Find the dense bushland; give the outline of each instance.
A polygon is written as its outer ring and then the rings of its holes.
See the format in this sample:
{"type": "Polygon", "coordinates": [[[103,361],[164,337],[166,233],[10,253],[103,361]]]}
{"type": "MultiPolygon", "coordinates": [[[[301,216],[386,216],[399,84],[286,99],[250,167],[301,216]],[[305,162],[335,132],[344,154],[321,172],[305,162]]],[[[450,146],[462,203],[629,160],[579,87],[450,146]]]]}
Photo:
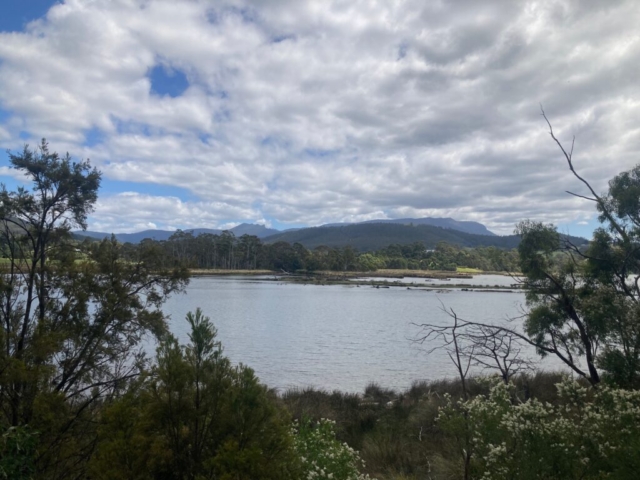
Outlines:
{"type": "MultiPolygon", "coordinates": [[[[178,231],[165,241],[143,240],[142,245],[154,246],[163,252],[162,260],[165,266],[186,265],[192,268],[204,269],[254,270],[259,269],[290,272],[303,271],[307,272],[322,271],[372,271],[384,269],[440,270],[455,271],[458,266],[490,271],[515,272],[518,267],[518,255],[515,249],[508,250],[492,246],[469,248],[441,242],[428,250],[423,241],[407,244],[392,244],[377,251],[360,252],[351,247],[332,247],[320,246],[310,250],[299,243],[290,244],[285,242],[264,243],[258,237],[246,235],[236,238],[232,232],[226,231],[219,235],[208,233],[196,235],[190,232],[178,231]]],[[[125,250],[135,250],[137,245],[125,244],[125,250]]]]}

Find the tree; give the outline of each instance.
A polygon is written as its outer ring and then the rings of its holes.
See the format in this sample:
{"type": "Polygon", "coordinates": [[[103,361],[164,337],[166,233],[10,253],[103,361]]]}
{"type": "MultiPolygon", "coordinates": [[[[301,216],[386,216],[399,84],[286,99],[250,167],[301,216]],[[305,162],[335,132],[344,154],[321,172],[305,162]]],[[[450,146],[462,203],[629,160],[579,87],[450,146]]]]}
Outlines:
{"type": "MultiPolygon", "coordinates": [[[[461,326],[469,332],[479,330],[485,338],[508,336],[533,346],[541,356],[553,355],[579,376],[596,386],[601,382],[603,373],[607,381],[623,387],[637,387],[640,383],[640,165],[619,174],[610,181],[608,192],[601,195],[576,171],[573,161],[573,146],[567,151],[556,137],[550,123],[542,111],[550,130],[550,135],[559,147],[571,172],[588,191],[587,195],[567,193],[594,203],[602,226],[595,231],[593,239],[586,248],[573,243],[570,237],[560,235],[554,226],[532,221],[523,221],[516,227],[516,233],[522,237],[518,249],[520,270],[524,276],[524,284],[529,310],[524,319],[524,333],[510,326],[499,326],[463,320],[461,326]]],[[[448,332],[455,327],[447,326],[448,332]]],[[[433,326],[425,324],[427,330],[433,326]]]]}
{"type": "Polygon", "coordinates": [[[273,400],[264,386],[260,384],[251,369],[242,365],[234,367],[223,353],[215,327],[199,309],[186,317],[190,327],[189,344],[182,345],[170,334],[162,341],[157,351],[157,361],[149,376],[119,401],[107,409],[97,454],[93,460],[94,475],[98,478],[126,478],[201,479],[210,478],[233,479],[287,479],[296,467],[296,459],[287,415],[273,400]]]}
{"type": "Polygon", "coordinates": [[[527,333],[535,342],[540,352],[554,354],[572,369],[595,385],[601,381],[600,371],[604,372],[608,380],[622,386],[637,386],[640,379],[640,165],[611,179],[607,194],[599,195],[589,183],[576,170],[573,163],[573,142],[570,150],[565,149],[554,133],[551,125],[543,111],[552,138],[560,148],[571,172],[587,190],[587,195],[568,193],[594,203],[597,209],[602,226],[595,231],[593,240],[585,251],[565,239],[561,240],[554,227],[531,222],[520,223],[517,231],[523,236],[519,249],[522,272],[527,276],[528,300],[531,307],[525,326],[527,333]],[[581,369],[581,363],[586,364],[586,370],[581,369]]]}
{"type": "Polygon", "coordinates": [[[3,186],[0,191],[0,239],[7,259],[4,272],[0,277],[0,424],[17,427],[28,425],[39,434],[36,462],[38,472],[47,478],[75,478],[94,445],[92,414],[100,403],[115,394],[140,372],[144,362],[140,341],[147,334],[161,335],[166,329],[163,315],[159,308],[166,296],[183,288],[187,280],[186,272],[178,268],[170,272],[161,269],[154,248],[140,247],[132,259],[114,239],[82,244],[73,240],[70,229],[86,228],[87,218],[96,203],[101,174],[86,161],[73,162],[68,154],[62,158],[50,151],[45,140],[34,150],[25,147],[21,154],[9,154],[12,167],[24,173],[32,182],[32,187],[10,192],[3,186]]]}

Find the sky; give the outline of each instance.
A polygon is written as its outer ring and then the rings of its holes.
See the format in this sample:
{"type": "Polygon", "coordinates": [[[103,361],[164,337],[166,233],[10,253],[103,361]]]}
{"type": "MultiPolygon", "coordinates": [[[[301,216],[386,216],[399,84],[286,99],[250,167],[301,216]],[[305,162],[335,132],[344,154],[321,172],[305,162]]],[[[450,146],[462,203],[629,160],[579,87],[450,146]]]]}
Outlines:
{"type": "Polygon", "coordinates": [[[242,222],[285,228],[375,219],[434,216],[479,221],[498,234],[509,234],[523,218],[553,223],[563,232],[588,237],[598,224],[592,203],[567,194],[567,190],[584,195],[585,189],[571,174],[539,111],[542,104],[559,138],[568,145],[575,135],[574,164],[599,192],[606,192],[608,179],[640,162],[640,2],[581,0],[514,1],[290,0],[1,0],[0,5],[0,180],[12,189],[25,179],[10,167],[6,150],[15,152],[46,138],[52,150],[89,160],[103,172],[102,189],[88,229],[127,233],[150,228],[228,228],[242,222]]]}

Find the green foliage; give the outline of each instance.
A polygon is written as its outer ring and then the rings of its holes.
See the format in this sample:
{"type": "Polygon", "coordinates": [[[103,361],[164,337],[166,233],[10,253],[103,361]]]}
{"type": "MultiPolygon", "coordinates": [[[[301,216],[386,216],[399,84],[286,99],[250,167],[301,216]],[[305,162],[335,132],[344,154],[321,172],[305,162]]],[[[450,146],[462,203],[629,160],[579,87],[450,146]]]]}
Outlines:
{"type": "Polygon", "coordinates": [[[553,225],[547,225],[537,222],[523,221],[516,227],[516,232],[522,239],[518,247],[518,251],[520,259],[520,271],[532,281],[543,281],[547,279],[547,274],[554,264],[552,256],[560,250],[560,236],[553,225]]]}
{"type": "MultiPolygon", "coordinates": [[[[245,235],[237,239],[231,232],[224,232],[220,235],[206,234],[195,236],[190,232],[177,231],[166,241],[143,240],[140,245],[153,246],[161,253],[161,266],[187,265],[194,268],[211,269],[264,269],[289,272],[303,271],[312,272],[323,270],[340,271],[374,271],[378,269],[411,269],[456,271],[459,266],[488,271],[514,271],[518,268],[517,251],[498,248],[493,246],[470,248],[440,242],[432,249],[427,249],[424,242],[389,245],[376,251],[361,253],[351,246],[334,247],[320,246],[309,251],[302,243],[290,244],[286,242],[263,243],[259,238],[245,235]]],[[[130,243],[127,248],[135,248],[130,243]]]]}
{"type": "Polygon", "coordinates": [[[167,295],[183,288],[187,280],[186,271],[178,269],[170,271],[159,268],[152,249],[140,245],[133,259],[114,239],[78,245],[68,233],[72,227],[86,227],[87,215],[93,210],[101,175],[86,162],[73,163],[68,155],[63,158],[49,151],[45,141],[34,151],[26,147],[20,155],[10,155],[11,165],[32,179],[32,187],[9,192],[3,187],[0,193],[0,242],[8,259],[0,279],[0,412],[0,424],[21,428],[27,425],[38,432],[35,457],[37,477],[50,479],[77,478],[82,475],[95,443],[95,424],[103,402],[117,395],[144,368],[144,356],[139,349],[140,340],[147,334],[162,335],[166,328],[160,306],[167,295]]]}
{"type": "MultiPolygon", "coordinates": [[[[334,420],[332,427],[339,442],[345,442],[357,451],[366,464],[361,471],[379,479],[391,480],[454,479],[462,478],[462,452],[464,436],[464,422],[460,420],[462,438],[456,439],[450,430],[443,431],[442,425],[436,421],[442,407],[447,406],[449,397],[456,403],[463,395],[460,381],[448,379],[416,383],[409,389],[403,392],[396,392],[372,384],[360,395],[341,392],[325,392],[313,389],[293,390],[284,393],[282,400],[295,419],[302,425],[316,425],[325,417],[334,420]]],[[[511,380],[514,387],[513,398],[526,399],[532,398],[539,402],[559,404],[556,384],[564,378],[560,373],[540,372],[534,375],[515,375],[511,380]]],[[[491,384],[472,377],[466,380],[470,398],[489,395],[491,384]]]]}
{"type": "Polygon", "coordinates": [[[635,167],[628,171],[620,173],[609,182],[609,193],[602,203],[598,203],[598,209],[601,215],[600,220],[604,223],[609,222],[612,214],[619,223],[633,231],[633,235],[637,236],[640,223],[640,165],[636,165],[635,167]]]}
{"type": "Polygon", "coordinates": [[[294,474],[297,463],[290,434],[288,416],[276,403],[265,387],[259,383],[252,370],[244,366],[232,366],[216,339],[216,331],[209,319],[198,309],[195,314],[189,313],[186,318],[190,326],[189,344],[180,346],[174,337],[168,336],[158,347],[156,364],[150,375],[119,401],[107,408],[104,423],[100,432],[98,450],[93,460],[93,470],[96,478],[141,478],[185,479],[200,478],[241,479],[285,479],[294,474]]]}
{"type": "Polygon", "coordinates": [[[360,460],[358,453],[346,444],[338,441],[335,437],[334,427],[335,422],[322,418],[315,426],[306,421],[299,425],[295,425],[294,431],[295,439],[295,449],[301,460],[302,465],[301,478],[324,480],[332,479],[337,480],[362,480],[369,479],[368,475],[359,473],[359,468],[365,463],[360,460]]]}
{"type": "Polygon", "coordinates": [[[0,479],[5,480],[29,480],[33,478],[35,471],[35,459],[37,440],[37,434],[31,432],[29,428],[25,427],[9,427],[0,432],[0,479]]]}
{"type": "Polygon", "coordinates": [[[91,167],[88,161],[73,162],[68,154],[61,159],[57,153],[49,151],[47,142],[43,139],[40,145],[35,150],[25,146],[21,154],[9,154],[10,162],[13,168],[20,170],[34,182],[32,191],[20,186],[16,192],[10,192],[3,186],[0,192],[0,218],[13,224],[20,229],[32,229],[43,228],[39,223],[45,223],[48,231],[58,222],[60,227],[69,227],[76,225],[85,229],[87,216],[93,209],[102,174],[96,169],[91,167]]]}
{"type": "Polygon", "coordinates": [[[521,403],[515,402],[512,388],[499,381],[494,381],[489,396],[480,395],[468,401],[453,401],[450,397],[437,418],[440,425],[448,434],[457,435],[465,427],[472,433],[469,447],[472,452],[472,478],[485,479],[596,479],[605,478],[628,479],[636,478],[640,462],[640,392],[604,387],[593,392],[569,379],[557,384],[558,396],[555,404],[541,402],[534,399],[521,403]]]}
{"type": "Polygon", "coordinates": [[[386,263],[383,258],[373,254],[369,253],[365,253],[358,256],[357,263],[357,269],[360,271],[374,271],[379,269],[386,268],[386,263]]]}
{"type": "Polygon", "coordinates": [[[579,248],[562,238],[553,226],[529,221],[520,223],[516,231],[523,238],[519,246],[520,269],[527,279],[527,301],[531,309],[525,324],[526,332],[542,354],[554,354],[575,372],[595,385],[601,381],[601,371],[608,382],[625,387],[640,387],[640,281],[640,215],[638,195],[640,191],[640,165],[627,172],[623,172],[610,181],[608,194],[601,197],[592,192],[603,226],[595,231],[593,240],[587,248],[579,248]]]}

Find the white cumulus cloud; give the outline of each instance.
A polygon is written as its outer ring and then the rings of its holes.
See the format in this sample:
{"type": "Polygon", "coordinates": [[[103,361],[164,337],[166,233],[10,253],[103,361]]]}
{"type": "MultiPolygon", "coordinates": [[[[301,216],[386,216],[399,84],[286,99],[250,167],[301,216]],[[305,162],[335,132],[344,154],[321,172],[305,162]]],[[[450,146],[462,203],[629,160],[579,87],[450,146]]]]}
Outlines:
{"type": "Polygon", "coordinates": [[[563,142],[576,137],[575,163],[599,191],[613,175],[636,164],[640,147],[640,86],[637,81],[640,62],[640,4],[632,0],[609,2],[566,0],[508,2],[494,1],[425,2],[416,0],[385,2],[322,0],[218,1],[120,0],[64,0],[20,33],[0,33],[0,107],[12,115],[0,123],[0,147],[18,149],[20,131],[47,138],[54,149],[93,159],[108,179],[174,186],[190,191],[195,201],[133,193],[101,198],[90,228],[129,231],[157,226],[214,227],[226,222],[264,219],[301,224],[430,215],[480,221],[496,231],[508,234],[519,219],[530,218],[561,223],[588,219],[593,206],[565,194],[565,190],[579,189],[549,137],[538,106],[542,103],[563,142]],[[189,87],[177,98],[152,93],[149,71],[159,65],[183,72],[189,87]],[[89,131],[100,131],[101,141],[89,146],[85,143],[89,131]]]}

